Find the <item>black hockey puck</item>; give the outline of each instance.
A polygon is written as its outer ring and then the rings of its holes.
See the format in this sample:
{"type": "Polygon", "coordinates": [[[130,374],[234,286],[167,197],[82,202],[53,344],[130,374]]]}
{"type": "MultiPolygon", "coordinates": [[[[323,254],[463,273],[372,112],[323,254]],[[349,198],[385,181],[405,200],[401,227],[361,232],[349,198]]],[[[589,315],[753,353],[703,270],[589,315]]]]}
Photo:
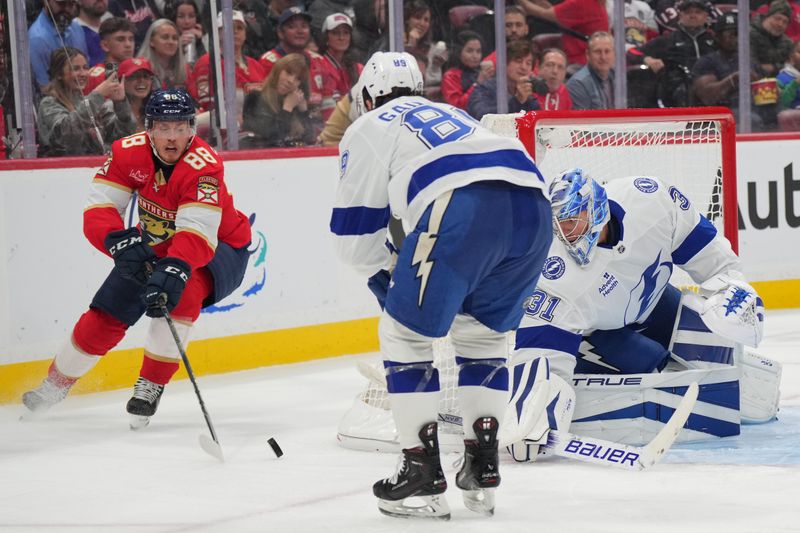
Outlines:
{"type": "Polygon", "coordinates": [[[280,458],[283,454],[283,452],[281,448],[277,442],[274,438],[268,438],[268,443],[277,457],[280,458]]]}

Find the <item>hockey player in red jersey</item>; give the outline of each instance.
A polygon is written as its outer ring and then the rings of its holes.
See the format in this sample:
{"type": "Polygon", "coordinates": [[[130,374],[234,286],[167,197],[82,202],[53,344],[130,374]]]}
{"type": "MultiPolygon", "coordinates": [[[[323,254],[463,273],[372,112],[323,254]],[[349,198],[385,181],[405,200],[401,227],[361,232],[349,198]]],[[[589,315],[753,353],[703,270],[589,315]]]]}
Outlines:
{"type": "Polygon", "coordinates": [[[155,91],[145,109],[145,131],[113,142],[111,155],[94,177],[84,213],[84,233],[91,244],[114,260],[114,267],[75,326],[70,339],[56,355],[42,384],[23,395],[23,402],[30,411],[43,410],[62,400],[76,381],[92,369],[98,360],[121,341],[127,330],[144,314],[152,318],[145,342],[143,362],[133,395],[127,405],[133,430],[145,426],[156,410],[165,386],[179,368],[180,354],[158,304],[159,298],[167,297],[167,306],[185,346],[193,322],[198,318],[201,308],[221,300],[241,284],[247,264],[251,231],[247,217],[236,209],[224,181],[222,158],[208,145],[194,134],[195,107],[192,99],[182,88],[155,91]],[[138,193],[139,225],[126,229],[122,220],[133,193],[138,193]]]}

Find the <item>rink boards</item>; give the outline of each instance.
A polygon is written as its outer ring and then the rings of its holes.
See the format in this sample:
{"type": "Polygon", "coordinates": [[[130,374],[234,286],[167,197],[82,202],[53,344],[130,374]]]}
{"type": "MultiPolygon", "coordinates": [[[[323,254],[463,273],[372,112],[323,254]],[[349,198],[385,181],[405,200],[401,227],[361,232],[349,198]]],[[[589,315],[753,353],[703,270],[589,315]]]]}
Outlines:
{"type": "MultiPolygon", "coordinates": [[[[188,351],[197,374],[224,372],[376,350],[376,305],[364,281],[336,261],[328,228],[330,211],[339,174],[335,149],[308,149],[235,153],[226,157],[226,180],[240,210],[254,217],[252,254],[245,280],[240,290],[201,316],[188,351]]],[[[41,379],[55,350],[63,343],[109,269],[111,261],[90,246],[82,234],[82,212],[89,183],[102,158],[85,158],[0,164],[0,403],[17,401],[20,392],[41,379]]],[[[770,308],[798,307],[800,299],[800,249],[794,245],[800,234],[800,140],[776,137],[766,140],[737,142],[740,215],[740,249],[745,271],[770,308]]],[[[139,369],[145,328],[141,320],[118,347],[80,385],[79,391],[107,390],[131,385],[139,369]]]]}

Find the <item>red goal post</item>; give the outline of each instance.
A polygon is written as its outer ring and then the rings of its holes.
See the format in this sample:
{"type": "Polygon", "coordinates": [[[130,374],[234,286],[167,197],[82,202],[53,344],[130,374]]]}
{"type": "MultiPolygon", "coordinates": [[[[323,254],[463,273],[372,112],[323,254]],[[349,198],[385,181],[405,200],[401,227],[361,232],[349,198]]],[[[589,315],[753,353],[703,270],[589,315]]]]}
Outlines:
{"type": "Polygon", "coordinates": [[[721,107],[700,108],[638,109],[566,111],[532,111],[522,115],[487,115],[481,122],[498,133],[519,138],[536,161],[546,178],[571,167],[581,167],[601,182],[633,174],[654,176],[679,188],[727,237],[734,250],[738,252],[738,228],[736,183],[735,122],[729,109],[721,107]]]}

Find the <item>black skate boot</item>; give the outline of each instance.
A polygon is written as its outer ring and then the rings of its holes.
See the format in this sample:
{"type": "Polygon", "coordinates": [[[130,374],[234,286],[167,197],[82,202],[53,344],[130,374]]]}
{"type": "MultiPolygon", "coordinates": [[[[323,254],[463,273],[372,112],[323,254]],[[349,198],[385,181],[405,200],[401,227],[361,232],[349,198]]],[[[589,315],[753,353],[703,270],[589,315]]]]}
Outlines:
{"type": "Polygon", "coordinates": [[[22,397],[23,403],[31,413],[40,413],[48,409],[65,398],[71,388],[77,380],[63,375],[51,364],[48,375],[37,388],[30,391],[25,392],[22,397]]]}
{"type": "Polygon", "coordinates": [[[448,486],[441,467],[436,422],[430,422],[423,426],[419,433],[423,446],[402,450],[402,455],[397,471],[392,477],[375,482],[373,492],[378,499],[379,510],[386,515],[404,518],[414,517],[450,520],[450,509],[443,494],[448,486]],[[413,497],[423,501],[422,505],[407,505],[404,500],[413,497]]]}
{"type": "Polygon", "coordinates": [[[131,429],[136,430],[145,427],[149,424],[150,417],[154,415],[158,407],[164,386],[152,382],[140,376],[135,384],[133,397],[127,403],[126,409],[130,416],[130,425],[131,429]]]}
{"type": "Polygon", "coordinates": [[[498,420],[493,417],[481,417],[474,422],[473,427],[477,438],[473,440],[465,440],[465,448],[464,463],[456,478],[456,485],[463,491],[462,495],[466,507],[473,511],[489,516],[493,516],[495,503],[494,496],[494,490],[500,483],[498,448],[498,420]]]}

